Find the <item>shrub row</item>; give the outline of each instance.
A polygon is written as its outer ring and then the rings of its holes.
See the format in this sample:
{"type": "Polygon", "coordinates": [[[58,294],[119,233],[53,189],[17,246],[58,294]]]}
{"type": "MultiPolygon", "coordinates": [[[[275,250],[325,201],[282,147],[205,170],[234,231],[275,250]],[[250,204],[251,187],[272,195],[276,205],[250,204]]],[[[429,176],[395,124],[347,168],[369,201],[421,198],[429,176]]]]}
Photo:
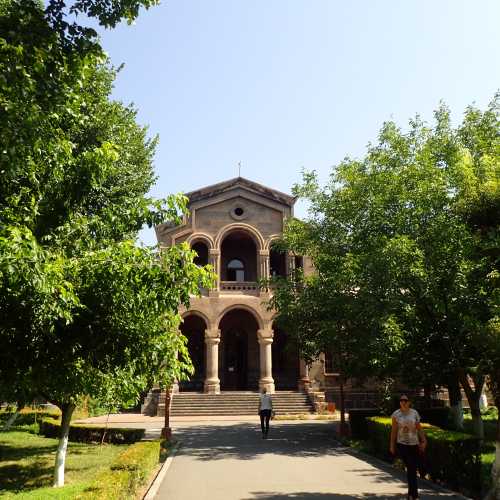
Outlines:
{"type": "MultiPolygon", "coordinates": [[[[56,411],[37,410],[23,409],[16,418],[14,425],[16,426],[25,425],[29,425],[39,421],[45,418],[57,418],[58,414],[56,411]]],[[[12,412],[0,411],[0,422],[3,423],[11,416],[12,412]]]]}
{"type": "Polygon", "coordinates": [[[375,408],[373,409],[353,409],[349,410],[349,420],[350,430],[352,438],[357,439],[368,439],[368,434],[367,423],[366,419],[369,417],[380,416],[381,414],[380,410],[375,408]]]}
{"type": "MultiPolygon", "coordinates": [[[[423,424],[428,443],[425,462],[425,468],[431,479],[435,481],[444,483],[456,490],[475,495],[481,491],[481,465],[480,442],[471,435],[437,428],[428,424],[423,424]]],[[[374,454],[385,459],[389,458],[389,443],[391,428],[391,419],[387,417],[371,417],[366,419],[370,445],[374,454]]]]}
{"type": "Polygon", "coordinates": [[[113,500],[118,499],[122,500],[135,499],[140,488],[144,486],[146,482],[150,477],[152,472],[159,463],[160,451],[160,441],[149,441],[136,443],[128,448],[117,457],[109,469],[100,473],[89,487],[85,490],[83,495],[77,498],[96,500],[113,500]]]}
{"type": "MultiPolygon", "coordinates": [[[[69,434],[69,441],[78,442],[102,442],[104,437],[104,442],[116,444],[130,444],[139,441],[144,437],[145,429],[115,428],[107,428],[99,426],[94,426],[79,424],[71,424],[69,434]]],[[[40,424],[40,434],[46,437],[58,438],[60,434],[60,422],[54,419],[44,418],[40,424]]]]}
{"type": "Polygon", "coordinates": [[[431,408],[422,408],[417,410],[421,418],[421,421],[443,429],[449,429],[451,424],[451,416],[449,407],[435,407],[431,408]]]}
{"type": "MultiPolygon", "coordinates": [[[[366,420],[368,417],[381,416],[380,410],[373,408],[375,409],[351,409],[349,412],[349,420],[351,435],[354,439],[368,439],[368,430],[366,420]]],[[[450,411],[449,407],[435,407],[433,408],[425,408],[418,410],[422,421],[441,428],[450,428],[450,411]]]]}

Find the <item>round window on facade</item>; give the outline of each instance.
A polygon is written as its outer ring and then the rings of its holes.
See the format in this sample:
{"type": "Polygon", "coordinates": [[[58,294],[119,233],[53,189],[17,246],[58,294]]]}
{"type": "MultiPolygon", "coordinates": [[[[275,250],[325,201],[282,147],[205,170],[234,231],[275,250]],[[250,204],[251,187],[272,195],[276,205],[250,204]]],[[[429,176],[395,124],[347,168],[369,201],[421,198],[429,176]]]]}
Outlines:
{"type": "Polygon", "coordinates": [[[247,215],[247,214],[244,208],[240,206],[237,206],[232,209],[230,213],[233,219],[240,220],[245,219],[247,215]]]}

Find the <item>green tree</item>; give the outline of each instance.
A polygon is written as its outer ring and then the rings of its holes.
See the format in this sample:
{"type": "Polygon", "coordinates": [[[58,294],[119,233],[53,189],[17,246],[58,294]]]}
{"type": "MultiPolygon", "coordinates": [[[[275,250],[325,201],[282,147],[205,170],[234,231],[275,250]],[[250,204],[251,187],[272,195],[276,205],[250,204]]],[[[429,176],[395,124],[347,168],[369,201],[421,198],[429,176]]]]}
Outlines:
{"type": "MultiPolygon", "coordinates": [[[[70,420],[78,397],[89,394],[108,402],[130,403],[152,382],[184,377],[191,369],[183,337],[178,331],[180,304],[188,305],[190,295],[198,293],[199,286],[209,286],[212,273],[193,264],[193,254],[187,245],[164,250],[137,247],[134,242],[140,228],[169,220],[177,224],[186,210],[186,198],[174,195],[164,200],[155,200],[145,196],[155,181],[152,162],[156,140],[147,139],[147,130],[135,122],[135,109],[109,100],[115,73],[103,55],[94,32],[65,20],[68,13],[63,1],[50,1],[45,13],[36,1],[3,2],[0,15],[0,166],[0,383],[7,386],[16,399],[39,394],[62,408],[61,436],[55,464],[54,485],[64,484],[64,464],[70,420]]],[[[153,5],[153,1],[124,1],[119,2],[93,1],[74,2],[70,10],[96,16],[104,25],[112,26],[122,18],[133,19],[140,5],[153,5]]]]}
{"type": "MultiPolygon", "coordinates": [[[[340,262],[352,262],[354,300],[363,305],[367,297],[377,306],[366,309],[366,314],[373,315],[382,331],[390,325],[389,332],[397,332],[395,346],[402,346],[399,375],[409,382],[420,385],[431,383],[456,386],[459,380],[468,397],[478,435],[482,435],[479,400],[486,373],[483,361],[491,355],[485,349],[485,335],[495,313],[491,304],[492,288],[491,272],[498,268],[499,146],[498,95],[484,113],[472,107],[467,109],[462,124],[454,129],[451,125],[448,110],[443,106],[435,112],[435,125],[431,128],[417,119],[410,122],[410,131],[404,134],[393,122],[384,124],[377,144],[371,146],[362,160],[347,159],[335,168],[326,187],[320,188],[314,174],[306,174],[302,185],[296,189],[296,194],[307,197],[312,205],[307,225],[296,221],[290,222],[285,238],[291,250],[310,253],[321,283],[328,283],[340,262]],[[480,228],[473,228],[474,213],[482,216],[480,228]],[[490,220],[487,231],[484,226],[484,219],[490,220]],[[486,207],[477,213],[477,206],[486,207]]],[[[381,362],[391,359],[378,356],[379,351],[373,350],[381,362]]],[[[337,340],[332,333],[332,344],[337,340]]]]}
{"type": "Polygon", "coordinates": [[[299,270],[293,273],[286,279],[273,280],[274,290],[268,306],[277,311],[276,321],[296,339],[303,358],[307,361],[317,359],[321,353],[330,353],[333,358],[335,369],[339,374],[341,432],[346,432],[344,386],[346,379],[356,379],[360,382],[370,377],[386,378],[391,372],[390,367],[395,364],[401,344],[400,332],[392,320],[390,309],[360,288],[356,271],[357,264],[351,253],[330,253],[324,248],[333,242],[324,238],[322,220],[319,224],[294,221],[287,227],[286,236],[289,247],[312,258],[317,273],[307,277],[299,270]],[[381,308],[385,308],[385,315],[381,314],[381,308]]]}

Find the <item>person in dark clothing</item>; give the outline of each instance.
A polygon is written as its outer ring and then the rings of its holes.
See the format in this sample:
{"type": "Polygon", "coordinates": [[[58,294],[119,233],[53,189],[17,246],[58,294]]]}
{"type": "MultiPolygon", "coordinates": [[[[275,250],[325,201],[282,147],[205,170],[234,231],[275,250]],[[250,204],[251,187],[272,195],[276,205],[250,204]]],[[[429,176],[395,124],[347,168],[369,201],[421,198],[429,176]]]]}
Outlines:
{"type": "Polygon", "coordinates": [[[262,434],[263,439],[266,439],[269,432],[269,422],[272,415],[273,406],[272,401],[271,395],[267,393],[267,389],[263,387],[262,394],[260,394],[258,412],[260,417],[262,434]]]}
{"type": "Polygon", "coordinates": [[[418,498],[417,468],[419,463],[419,454],[424,452],[427,444],[425,435],[420,424],[420,417],[417,411],[411,408],[409,400],[407,396],[403,394],[400,398],[400,409],[395,411],[392,415],[392,425],[390,441],[390,450],[391,454],[396,455],[396,451],[405,464],[407,470],[408,492],[408,500],[414,500],[418,498]]]}

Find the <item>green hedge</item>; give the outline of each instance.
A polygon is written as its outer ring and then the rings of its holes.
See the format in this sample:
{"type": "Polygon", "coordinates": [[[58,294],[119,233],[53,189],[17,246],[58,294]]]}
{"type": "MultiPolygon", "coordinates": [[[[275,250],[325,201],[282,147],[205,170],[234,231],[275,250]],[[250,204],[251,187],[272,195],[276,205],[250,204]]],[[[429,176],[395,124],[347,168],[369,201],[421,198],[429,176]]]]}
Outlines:
{"type": "Polygon", "coordinates": [[[375,408],[373,409],[349,409],[349,422],[351,437],[355,439],[368,439],[368,431],[366,419],[369,417],[380,416],[381,414],[380,410],[375,408]]]}
{"type": "MultiPolygon", "coordinates": [[[[480,442],[472,436],[462,433],[445,430],[427,424],[423,424],[428,443],[426,454],[426,470],[433,481],[444,483],[453,489],[461,491],[467,494],[478,495],[481,489],[481,465],[480,442]]],[[[391,428],[391,417],[372,417],[367,419],[367,423],[369,439],[372,450],[378,457],[385,458],[389,456],[389,444],[391,428]]]]}
{"type": "MultiPolygon", "coordinates": [[[[104,435],[104,442],[116,444],[130,444],[139,441],[144,437],[145,429],[115,428],[107,428],[100,426],[94,426],[79,424],[71,424],[69,434],[69,441],[78,442],[101,442],[104,435]]],[[[44,418],[40,424],[40,434],[46,437],[58,438],[60,434],[60,422],[54,419],[44,418]]]]}
{"type": "MultiPolygon", "coordinates": [[[[41,420],[45,418],[57,418],[60,413],[56,411],[36,410],[31,410],[23,409],[18,415],[13,426],[30,425],[41,420]]],[[[0,411],[0,420],[1,424],[4,424],[12,414],[12,412],[0,411]]]]}
{"type": "Polygon", "coordinates": [[[417,410],[421,418],[421,421],[439,427],[443,429],[450,429],[451,420],[450,409],[449,407],[434,407],[432,408],[423,408],[417,410]]]}
{"type": "MultiPolygon", "coordinates": [[[[376,409],[351,409],[349,413],[349,421],[352,439],[368,439],[368,430],[366,420],[367,417],[381,416],[381,412],[376,409]]],[[[436,407],[434,408],[426,408],[418,410],[422,421],[441,428],[450,428],[450,411],[449,407],[436,407]]]]}
{"type": "Polygon", "coordinates": [[[89,488],[84,491],[84,495],[77,497],[87,500],[114,500],[118,499],[122,500],[135,499],[140,488],[145,486],[153,471],[159,463],[160,451],[160,441],[150,441],[144,442],[136,443],[128,448],[115,459],[109,470],[104,471],[98,475],[89,488]]]}

